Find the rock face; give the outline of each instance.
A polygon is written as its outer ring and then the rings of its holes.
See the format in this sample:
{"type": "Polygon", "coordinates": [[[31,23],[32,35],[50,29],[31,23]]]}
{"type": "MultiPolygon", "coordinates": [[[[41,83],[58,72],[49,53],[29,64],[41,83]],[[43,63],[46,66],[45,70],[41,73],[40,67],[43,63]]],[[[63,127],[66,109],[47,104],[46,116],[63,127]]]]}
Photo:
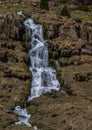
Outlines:
{"type": "Polygon", "coordinates": [[[61,17],[62,16],[55,15],[54,18],[48,13],[47,15],[44,11],[42,15],[40,11],[39,14],[32,14],[32,18],[36,20],[34,21],[37,21],[37,19],[42,23],[44,28],[46,37],[49,39],[49,44],[48,42],[49,48],[49,56],[51,63],[51,64],[55,64],[54,63],[56,59],[58,61],[60,66],[62,67],[63,66],[75,65],[84,64],[82,63],[87,62],[87,58],[86,57],[89,57],[90,62],[92,62],[91,58],[92,54],[92,23],[90,22],[82,22],[81,20],[61,17]],[[38,18],[37,15],[39,16],[41,15],[43,17],[39,18],[41,17],[38,18]],[[48,19],[48,21],[44,20],[47,19],[48,19]],[[84,57],[85,54],[85,58],[84,57]]]}
{"type": "Polygon", "coordinates": [[[81,20],[77,18],[71,18],[63,17],[54,12],[57,10],[52,10],[46,11],[36,8],[29,11],[24,12],[25,16],[19,16],[13,11],[0,16],[0,130],[14,130],[18,129],[24,130],[28,130],[32,129],[25,126],[12,126],[17,119],[17,118],[12,111],[15,105],[21,105],[22,107],[26,106],[28,110],[28,113],[32,114],[32,117],[30,121],[34,127],[36,124],[40,130],[91,130],[92,128],[92,103],[91,105],[92,99],[92,22],[86,22],[81,20]],[[37,99],[31,100],[33,101],[25,102],[28,96],[31,78],[31,74],[28,69],[29,64],[28,49],[30,46],[23,42],[26,38],[24,24],[23,24],[25,17],[31,17],[37,22],[42,24],[44,29],[45,39],[48,39],[49,55],[49,62],[52,67],[56,68],[57,72],[57,76],[59,80],[61,85],[61,89],[57,92],[53,91],[50,93],[44,95],[37,99]]]}
{"type": "Polygon", "coordinates": [[[92,1],[90,0],[83,0],[83,3],[88,5],[92,4],[92,1]]]}
{"type": "Polygon", "coordinates": [[[23,46],[21,42],[10,42],[0,41],[0,125],[2,128],[3,129],[14,123],[14,120],[15,122],[17,118],[16,117],[12,112],[12,111],[16,104],[17,105],[23,105],[25,102],[28,96],[28,90],[30,86],[31,74],[28,69],[29,58],[24,47],[23,46]]]}
{"type": "Polygon", "coordinates": [[[34,99],[34,100],[29,102],[28,105],[28,111],[34,115],[31,119],[32,123],[37,125],[38,127],[43,129],[47,128],[49,130],[49,129],[58,130],[77,130],[81,129],[85,130],[90,129],[92,128],[91,121],[88,116],[92,114],[91,110],[92,106],[90,103],[92,98],[92,73],[91,69],[92,63],[92,47],[91,43],[92,33],[92,23],[90,22],[82,22],[81,20],[77,19],[68,19],[57,15],[51,16],[51,14],[44,12],[43,13],[39,12],[40,13],[31,14],[33,19],[35,19],[35,21],[39,20],[43,25],[45,32],[46,36],[49,40],[48,44],[49,48],[49,58],[50,64],[52,67],[56,67],[57,71],[57,75],[59,80],[61,84],[61,88],[59,92],[52,92],[46,95],[42,96],[38,99],[34,99]],[[57,60],[59,64],[58,68],[55,64],[57,60]],[[39,17],[41,14],[41,18],[39,17]]]}
{"type": "Polygon", "coordinates": [[[17,14],[13,13],[15,14],[11,13],[7,13],[5,17],[5,18],[2,19],[0,23],[1,23],[0,26],[0,30],[1,30],[0,34],[0,38],[4,40],[9,40],[10,39],[23,41],[23,37],[25,33],[25,30],[23,22],[23,17],[21,20],[20,18],[17,14]]]}

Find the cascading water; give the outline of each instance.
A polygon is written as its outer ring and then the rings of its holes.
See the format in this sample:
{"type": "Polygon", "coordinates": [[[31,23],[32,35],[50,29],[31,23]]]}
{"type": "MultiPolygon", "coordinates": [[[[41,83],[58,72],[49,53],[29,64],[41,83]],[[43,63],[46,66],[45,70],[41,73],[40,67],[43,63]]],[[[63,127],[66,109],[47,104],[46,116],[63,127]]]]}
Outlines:
{"type": "Polygon", "coordinates": [[[42,26],[38,24],[39,25],[35,24],[34,23],[32,19],[27,19],[24,23],[26,28],[27,34],[29,38],[29,40],[31,37],[31,41],[30,39],[29,41],[29,44],[31,44],[32,48],[29,52],[30,59],[31,61],[31,65],[30,69],[32,73],[32,81],[31,92],[29,98],[29,100],[34,99],[32,98],[38,97],[43,94],[47,92],[50,92],[52,90],[59,90],[60,85],[59,84],[58,80],[56,78],[56,71],[48,66],[48,46],[47,41],[45,41],[43,37],[43,33],[42,26]]]}
{"type": "MultiPolygon", "coordinates": [[[[38,24],[39,25],[35,24],[34,23],[32,19],[27,19],[24,23],[26,28],[26,32],[28,37],[29,44],[31,44],[32,48],[29,52],[30,60],[31,60],[31,64],[30,69],[32,73],[32,82],[30,95],[28,99],[28,100],[32,100],[32,99],[40,96],[45,93],[50,92],[52,90],[59,90],[60,86],[58,80],[56,78],[56,71],[53,69],[49,67],[48,62],[48,46],[47,41],[45,41],[43,37],[43,33],[42,26],[38,24]]],[[[19,117],[19,121],[15,123],[16,125],[19,124],[24,124],[30,127],[31,127],[31,125],[28,121],[30,117],[30,114],[27,114],[27,112],[26,108],[23,109],[19,107],[21,106],[16,106],[14,111],[19,117]]],[[[34,130],[37,130],[37,128],[38,127],[34,126],[34,130]]]]}

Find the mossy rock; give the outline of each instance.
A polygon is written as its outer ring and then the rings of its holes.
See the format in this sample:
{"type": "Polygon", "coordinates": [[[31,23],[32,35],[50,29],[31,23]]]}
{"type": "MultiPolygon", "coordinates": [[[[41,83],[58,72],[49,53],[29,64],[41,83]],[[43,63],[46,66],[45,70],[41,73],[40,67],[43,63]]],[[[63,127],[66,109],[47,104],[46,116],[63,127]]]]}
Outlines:
{"type": "Polygon", "coordinates": [[[52,67],[54,67],[55,63],[56,62],[52,59],[49,59],[49,65],[52,67]]]}
{"type": "Polygon", "coordinates": [[[32,106],[27,107],[28,113],[33,114],[35,114],[36,108],[34,105],[30,105],[32,106]]]}
{"type": "Polygon", "coordinates": [[[27,53],[29,53],[27,52],[31,49],[31,45],[27,43],[23,42],[22,41],[22,46],[25,48],[27,53]]]}
{"type": "Polygon", "coordinates": [[[89,7],[85,5],[80,4],[82,5],[80,5],[77,7],[75,8],[78,10],[87,12],[90,11],[89,7]]]}
{"type": "Polygon", "coordinates": [[[69,64],[69,58],[64,58],[62,57],[58,59],[58,61],[60,64],[60,65],[64,67],[64,66],[68,66],[69,64]]]}
{"type": "Polygon", "coordinates": [[[33,121],[32,126],[37,126],[38,129],[45,130],[55,130],[51,128],[50,127],[46,128],[48,126],[45,126],[45,125],[41,123],[34,122],[33,121]]]}
{"type": "Polygon", "coordinates": [[[60,86],[63,86],[64,84],[64,76],[62,72],[61,73],[61,69],[58,68],[56,71],[57,73],[57,78],[60,84],[60,86]]]}

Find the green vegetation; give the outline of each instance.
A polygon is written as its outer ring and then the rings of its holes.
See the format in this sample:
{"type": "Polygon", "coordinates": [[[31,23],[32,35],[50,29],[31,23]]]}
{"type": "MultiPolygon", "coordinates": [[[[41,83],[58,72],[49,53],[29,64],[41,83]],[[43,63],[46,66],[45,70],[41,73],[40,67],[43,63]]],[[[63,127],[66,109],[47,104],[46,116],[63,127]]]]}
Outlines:
{"type": "Polygon", "coordinates": [[[26,82],[27,92],[27,98],[30,94],[31,84],[31,80],[27,80],[26,82]]]}
{"type": "Polygon", "coordinates": [[[60,86],[64,86],[64,76],[62,72],[61,73],[60,69],[58,69],[56,70],[57,74],[57,78],[60,84],[60,86]]]}
{"type": "Polygon", "coordinates": [[[84,5],[80,4],[82,5],[79,5],[76,9],[78,10],[87,12],[90,11],[88,6],[84,5]]]}
{"type": "Polygon", "coordinates": [[[11,12],[11,10],[16,11],[21,11],[19,10],[24,11],[33,9],[32,8],[32,6],[23,4],[8,4],[4,5],[0,5],[0,13],[2,13],[2,14],[10,10],[11,12]]]}
{"type": "Polygon", "coordinates": [[[48,10],[49,9],[48,4],[48,0],[41,0],[40,3],[40,8],[43,9],[48,10]]]}
{"type": "Polygon", "coordinates": [[[88,21],[92,21],[92,15],[91,14],[87,15],[89,14],[82,15],[81,13],[76,14],[73,13],[72,15],[71,13],[71,17],[75,19],[77,18],[83,20],[84,22],[88,21]]]}
{"type": "Polygon", "coordinates": [[[67,2],[67,0],[59,0],[59,2],[63,3],[63,4],[67,2]]]}
{"type": "Polygon", "coordinates": [[[37,126],[39,128],[37,129],[46,130],[55,130],[51,128],[46,128],[46,126],[45,125],[41,123],[34,122],[30,124],[32,124],[32,126],[37,126]]]}
{"type": "Polygon", "coordinates": [[[28,113],[34,114],[36,111],[36,107],[33,105],[32,104],[30,108],[30,106],[27,107],[28,113]]]}
{"type": "Polygon", "coordinates": [[[11,9],[9,8],[22,10],[28,9],[31,7],[29,5],[21,4],[12,4],[14,5],[9,4],[5,7],[9,9],[11,9]]]}
{"type": "Polygon", "coordinates": [[[53,59],[49,59],[49,65],[53,68],[55,68],[55,60],[53,59]]]}
{"type": "Polygon", "coordinates": [[[61,66],[65,66],[64,67],[69,65],[69,58],[66,58],[60,57],[58,60],[61,66]]]}
{"type": "Polygon", "coordinates": [[[69,19],[71,17],[70,13],[66,5],[65,5],[62,10],[61,9],[60,15],[65,16],[67,16],[69,19]]]}

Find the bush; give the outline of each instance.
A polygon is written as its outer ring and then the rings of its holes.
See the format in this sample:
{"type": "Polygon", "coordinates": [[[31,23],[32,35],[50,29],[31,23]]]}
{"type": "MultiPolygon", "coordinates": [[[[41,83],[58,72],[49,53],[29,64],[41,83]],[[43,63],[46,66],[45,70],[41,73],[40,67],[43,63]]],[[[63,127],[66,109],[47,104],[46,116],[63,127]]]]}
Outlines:
{"type": "Polygon", "coordinates": [[[41,0],[40,3],[40,8],[43,9],[48,10],[49,9],[48,4],[48,0],[41,0]]]}
{"type": "Polygon", "coordinates": [[[58,0],[62,3],[66,3],[68,1],[66,0],[58,0]]]}
{"type": "Polygon", "coordinates": [[[66,4],[61,11],[60,14],[60,15],[64,16],[71,17],[70,14],[69,9],[68,11],[66,4]]]}
{"type": "Polygon", "coordinates": [[[84,5],[80,5],[77,7],[77,11],[78,10],[87,12],[90,11],[88,7],[89,6],[84,5]]]}

